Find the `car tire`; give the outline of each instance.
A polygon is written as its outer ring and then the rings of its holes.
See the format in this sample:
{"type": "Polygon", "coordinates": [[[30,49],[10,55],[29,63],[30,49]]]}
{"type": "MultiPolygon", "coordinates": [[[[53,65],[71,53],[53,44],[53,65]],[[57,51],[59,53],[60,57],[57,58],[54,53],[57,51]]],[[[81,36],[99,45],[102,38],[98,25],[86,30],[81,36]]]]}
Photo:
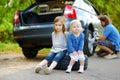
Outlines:
{"type": "MultiPolygon", "coordinates": [[[[60,70],[66,70],[69,64],[70,60],[70,56],[66,55],[68,56],[66,56],[59,62],[55,68],[55,69],[60,70]]],[[[88,56],[86,54],[85,57],[84,69],[85,71],[88,67],[88,56]]],[[[75,64],[73,66],[72,70],[78,70],[80,65],[79,62],[75,62],[75,64]]],[[[48,66],[50,66],[51,62],[50,63],[49,61],[48,66]]]]}
{"type": "Polygon", "coordinates": [[[34,48],[30,49],[32,48],[22,48],[23,53],[26,58],[35,58],[38,52],[38,50],[36,49],[32,49],[34,48]]]}
{"type": "Polygon", "coordinates": [[[88,57],[94,55],[95,48],[96,48],[89,40],[89,38],[92,38],[91,35],[92,37],[92,33],[87,29],[85,32],[85,40],[84,44],[85,42],[84,51],[84,55],[85,53],[88,57]]]}

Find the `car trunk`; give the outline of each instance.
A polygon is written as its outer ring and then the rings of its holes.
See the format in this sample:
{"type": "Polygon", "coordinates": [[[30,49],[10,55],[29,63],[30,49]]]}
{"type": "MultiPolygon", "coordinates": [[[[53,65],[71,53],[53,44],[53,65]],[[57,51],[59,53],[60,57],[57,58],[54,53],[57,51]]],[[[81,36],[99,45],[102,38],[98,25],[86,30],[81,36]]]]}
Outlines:
{"type": "Polygon", "coordinates": [[[57,16],[63,15],[62,14],[62,12],[58,12],[54,13],[50,12],[52,13],[48,12],[50,13],[37,14],[33,12],[29,12],[27,13],[23,14],[25,13],[22,14],[23,18],[22,16],[23,20],[22,19],[23,23],[27,25],[28,24],[35,24],[46,23],[50,22],[48,23],[53,22],[54,18],[57,16]]]}
{"type": "Polygon", "coordinates": [[[63,15],[63,11],[65,6],[65,3],[62,3],[62,0],[51,0],[53,1],[49,0],[45,1],[47,0],[37,0],[35,1],[40,3],[35,3],[31,5],[31,6],[27,8],[23,11],[20,12],[20,19],[23,25],[34,24],[34,25],[37,24],[44,23],[48,23],[53,22],[56,16],[58,16],[63,15]]]}

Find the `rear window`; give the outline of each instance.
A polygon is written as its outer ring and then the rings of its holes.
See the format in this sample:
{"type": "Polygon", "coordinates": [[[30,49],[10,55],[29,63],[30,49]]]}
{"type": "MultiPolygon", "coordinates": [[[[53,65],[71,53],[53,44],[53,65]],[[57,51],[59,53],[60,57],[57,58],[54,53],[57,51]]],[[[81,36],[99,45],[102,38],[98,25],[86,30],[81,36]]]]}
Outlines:
{"type": "Polygon", "coordinates": [[[35,24],[33,25],[43,23],[48,23],[53,22],[53,21],[56,16],[60,16],[63,15],[63,11],[66,4],[71,4],[71,2],[67,1],[68,2],[65,1],[56,0],[52,1],[48,1],[42,2],[41,3],[36,5],[32,7],[31,6],[27,13],[25,13],[21,16],[23,16],[23,22],[26,24],[35,24]]]}
{"type": "Polygon", "coordinates": [[[62,13],[64,8],[66,4],[71,4],[74,2],[72,0],[64,1],[65,0],[59,1],[60,0],[56,1],[58,0],[54,1],[49,1],[40,3],[40,4],[32,11],[39,14],[38,15],[48,14],[53,13],[62,13]]]}

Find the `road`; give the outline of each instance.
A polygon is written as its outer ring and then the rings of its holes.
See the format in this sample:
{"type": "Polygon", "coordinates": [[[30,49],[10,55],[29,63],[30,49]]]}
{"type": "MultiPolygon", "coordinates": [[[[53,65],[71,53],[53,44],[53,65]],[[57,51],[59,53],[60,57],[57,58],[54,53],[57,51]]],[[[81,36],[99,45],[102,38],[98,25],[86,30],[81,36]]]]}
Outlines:
{"type": "Polygon", "coordinates": [[[88,69],[82,74],[77,73],[77,71],[73,71],[69,74],[65,73],[65,71],[63,70],[53,70],[51,74],[49,75],[45,75],[43,71],[42,71],[38,74],[34,73],[34,69],[35,65],[39,63],[39,61],[43,59],[46,56],[41,54],[40,54],[34,59],[26,59],[23,55],[22,53],[16,54],[1,54],[0,52],[0,80],[120,80],[120,58],[116,59],[112,59],[108,60],[109,59],[100,58],[96,56],[89,57],[89,62],[88,69]]]}

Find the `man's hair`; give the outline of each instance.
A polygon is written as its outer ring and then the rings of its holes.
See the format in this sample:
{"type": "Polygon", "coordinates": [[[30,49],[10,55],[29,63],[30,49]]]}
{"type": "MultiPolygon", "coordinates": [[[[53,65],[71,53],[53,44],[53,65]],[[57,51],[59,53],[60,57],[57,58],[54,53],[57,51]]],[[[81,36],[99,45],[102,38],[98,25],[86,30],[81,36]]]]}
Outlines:
{"type": "Polygon", "coordinates": [[[105,22],[105,26],[108,24],[112,23],[109,17],[110,16],[104,15],[100,15],[99,17],[100,21],[101,21],[105,22]]]}

